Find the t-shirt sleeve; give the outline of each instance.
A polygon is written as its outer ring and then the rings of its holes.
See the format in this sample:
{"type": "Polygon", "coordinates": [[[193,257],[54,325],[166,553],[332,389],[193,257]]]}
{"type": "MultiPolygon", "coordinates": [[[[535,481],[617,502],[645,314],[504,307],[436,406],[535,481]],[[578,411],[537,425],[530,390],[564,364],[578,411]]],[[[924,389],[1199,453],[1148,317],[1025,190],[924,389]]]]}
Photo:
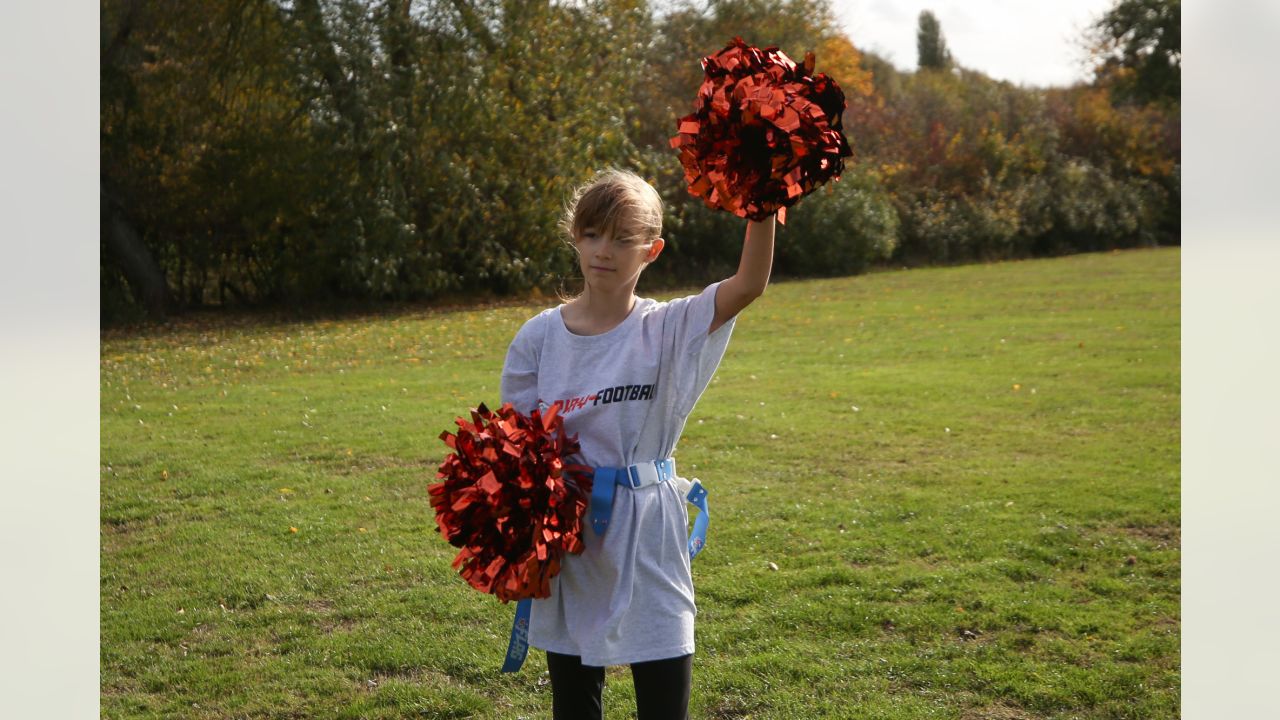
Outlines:
{"type": "Polygon", "coordinates": [[[501,375],[501,403],[511,403],[518,412],[529,414],[536,408],[538,400],[538,366],[540,346],[539,340],[540,318],[536,317],[525,323],[517,333],[508,348],[501,375]]]}
{"type": "Polygon", "coordinates": [[[708,332],[715,315],[715,298],[720,282],[716,282],[705,288],[701,293],[671,301],[668,320],[674,326],[676,378],[679,387],[679,413],[683,416],[691,412],[697,400],[710,382],[723,357],[736,322],[736,315],[713,332],[708,332]]]}

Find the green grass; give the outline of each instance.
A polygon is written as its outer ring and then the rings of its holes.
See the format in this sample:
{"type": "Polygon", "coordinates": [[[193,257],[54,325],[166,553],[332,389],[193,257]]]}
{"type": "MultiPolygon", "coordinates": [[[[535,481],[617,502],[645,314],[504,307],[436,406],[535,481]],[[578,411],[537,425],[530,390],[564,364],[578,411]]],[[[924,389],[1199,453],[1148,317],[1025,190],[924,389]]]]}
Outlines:
{"type": "MultiPolygon", "coordinates": [[[[741,318],[720,371],[695,411],[677,452],[684,475],[699,476],[711,490],[711,542],[693,566],[699,606],[692,715],[703,718],[1174,718],[1179,716],[1180,252],[1157,249],[776,284],[741,318]]],[[[508,339],[537,306],[525,305],[298,323],[207,320],[103,337],[101,365],[101,688],[103,717],[278,718],[549,718],[550,690],[540,652],[516,676],[498,674],[513,608],[470,590],[449,566],[455,551],[438,536],[425,490],[445,450],[437,435],[471,404],[498,399],[498,375],[508,339]]],[[[635,703],[626,668],[614,668],[605,695],[608,718],[632,717],[635,703]]]]}

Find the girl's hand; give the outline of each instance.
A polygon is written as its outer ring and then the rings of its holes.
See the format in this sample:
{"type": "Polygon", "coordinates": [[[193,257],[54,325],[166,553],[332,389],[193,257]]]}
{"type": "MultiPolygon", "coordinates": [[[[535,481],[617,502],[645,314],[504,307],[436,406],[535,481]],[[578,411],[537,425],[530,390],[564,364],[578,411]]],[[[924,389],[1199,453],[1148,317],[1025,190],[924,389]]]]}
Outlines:
{"type": "Polygon", "coordinates": [[[736,273],[723,281],[717,289],[715,301],[715,314],[708,332],[713,332],[736,315],[764,293],[771,273],[775,230],[775,217],[771,216],[763,221],[748,221],[739,267],[736,273]]]}

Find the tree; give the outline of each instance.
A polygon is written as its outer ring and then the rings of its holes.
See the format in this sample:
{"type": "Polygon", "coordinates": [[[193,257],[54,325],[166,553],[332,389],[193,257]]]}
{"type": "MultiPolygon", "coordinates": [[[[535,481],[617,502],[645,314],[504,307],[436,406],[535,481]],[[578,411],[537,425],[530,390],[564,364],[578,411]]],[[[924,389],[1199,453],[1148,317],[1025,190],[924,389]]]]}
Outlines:
{"type": "Polygon", "coordinates": [[[1151,102],[1175,104],[1180,101],[1180,0],[1118,0],[1115,5],[1092,25],[1087,36],[1093,54],[1098,61],[1095,76],[1099,84],[1113,87],[1115,97],[1140,103],[1151,102]]]}
{"type": "Polygon", "coordinates": [[[924,9],[919,15],[917,37],[918,59],[918,68],[923,69],[948,69],[952,63],[952,57],[946,45],[939,22],[932,12],[924,9]]]}

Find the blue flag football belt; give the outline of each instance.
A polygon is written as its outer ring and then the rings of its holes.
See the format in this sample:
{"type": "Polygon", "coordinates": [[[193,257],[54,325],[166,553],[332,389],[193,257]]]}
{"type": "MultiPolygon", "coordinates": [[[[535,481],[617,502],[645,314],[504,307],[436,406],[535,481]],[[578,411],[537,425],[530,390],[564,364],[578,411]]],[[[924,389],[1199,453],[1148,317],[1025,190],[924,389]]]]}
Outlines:
{"type": "MultiPolygon", "coordinates": [[[[604,535],[611,519],[615,490],[618,485],[638,489],[676,478],[674,458],[642,463],[621,468],[605,467],[595,468],[589,514],[592,527],[597,535],[604,535]]],[[[502,671],[506,673],[519,671],[526,659],[528,648],[528,635],[532,599],[518,601],[508,649],[502,671]]],[[[707,490],[695,479],[685,499],[700,510],[687,544],[691,561],[705,545],[709,521],[707,490]]]]}

